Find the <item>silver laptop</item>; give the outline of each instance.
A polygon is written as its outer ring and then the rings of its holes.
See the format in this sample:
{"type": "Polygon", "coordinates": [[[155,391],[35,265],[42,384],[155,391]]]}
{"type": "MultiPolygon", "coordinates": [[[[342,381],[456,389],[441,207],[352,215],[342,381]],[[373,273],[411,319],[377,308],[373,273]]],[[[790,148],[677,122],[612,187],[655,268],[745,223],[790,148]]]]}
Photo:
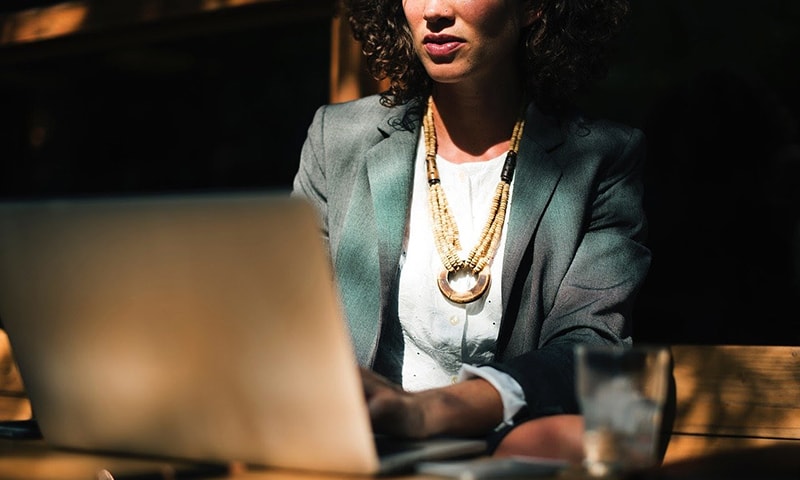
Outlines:
{"type": "Polygon", "coordinates": [[[240,461],[249,464],[329,472],[374,474],[401,470],[419,461],[482,453],[483,441],[444,439],[402,447],[394,456],[380,458],[375,445],[355,359],[314,210],[305,202],[282,193],[256,193],[80,199],[0,203],[0,319],[8,333],[38,423],[46,442],[58,447],[216,462],[240,461]]]}

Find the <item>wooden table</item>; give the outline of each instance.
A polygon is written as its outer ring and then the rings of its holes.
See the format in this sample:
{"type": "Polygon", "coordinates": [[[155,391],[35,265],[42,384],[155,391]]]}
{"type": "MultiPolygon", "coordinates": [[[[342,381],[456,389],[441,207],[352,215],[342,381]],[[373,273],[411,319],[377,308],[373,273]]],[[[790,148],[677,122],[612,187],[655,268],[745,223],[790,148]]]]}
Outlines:
{"type": "MultiPolygon", "coordinates": [[[[51,480],[159,480],[188,478],[199,479],[232,478],[240,480],[360,480],[368,477],[336,475],[276,469],[262,469],[246,468],[240,465],[220,466],[205,465],[160,459],[91,454],[50,448],[42,440],[16,440],[0,439],[0,479],[51,480]]],[[[750,448],[739,451],[718,453],[626,475],[625,480],[800,480],[800,450],[795,446],[773,446],[761,448],[750,448]]],[[[572,468],[550,477],[535,477],[542,480],[590,480],[579,468],[572,468]]],[[[391,480],[440,480],[440,477],[420,475],[380,477],[391,480]]]]}
{"type": "MultiPolygon", "coordinates": [[[[329,475],[318,473],[276,469],[247,468],[240,465],[221,466],[215,465],[204,465],[161,459],[94,454],[50,448],[41,440],[16,440],[0,439],[0,479],[51,480],[144,480],[193,478],[198,479],[231,478],[246,480],[358,480],[370,477],[351,475],[329,475]]],[[[577,468],[552,477],[536,477],[546,480],[586,480],[585,476],[577,468]]],[[[378,478],[396,480],[441,480],[441,477],[408,474],[403,476],[382,476],[378,478]]]]}

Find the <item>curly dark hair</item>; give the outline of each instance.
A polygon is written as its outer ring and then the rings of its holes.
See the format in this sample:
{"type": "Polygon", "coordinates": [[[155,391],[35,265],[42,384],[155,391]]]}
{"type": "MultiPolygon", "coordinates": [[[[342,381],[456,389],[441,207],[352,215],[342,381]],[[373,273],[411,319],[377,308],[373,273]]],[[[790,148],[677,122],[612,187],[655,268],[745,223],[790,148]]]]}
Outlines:
{"type": "MultiPolygon", "coordinates": [[[[554,108],[569,102],[573,95],[593,81],[603,77],[607,73],[609,46],[622,29],[629,10],[629,2],[625,0],[534,0],[534,8],[539,10],[540,15],[533,25],[522,32],[519,45],[519,59],[528,95],[542,108],[554,108]]],[[[389,79],[389,89],[382,93],[382,102],[388,106],[402,104],[416,98],[424,98],[429,94],[432,82],[415,53],[410,32],[400,0],[341,0],[355,39],[361,43],[369,72],[378,80],[389,79]]]]}

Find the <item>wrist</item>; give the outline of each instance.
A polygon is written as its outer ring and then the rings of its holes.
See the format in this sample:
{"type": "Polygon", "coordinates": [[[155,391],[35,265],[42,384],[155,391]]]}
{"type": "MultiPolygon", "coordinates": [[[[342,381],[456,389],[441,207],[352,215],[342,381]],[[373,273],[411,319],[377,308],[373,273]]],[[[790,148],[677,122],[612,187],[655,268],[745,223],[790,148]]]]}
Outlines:
{"type": "Polygon", "coordinates": [[[479,378],[475,378],[451,386],[420,392],[414,395],[417,408],[421,416],[421,427],[420,432],[426,437],[441,435],[473,436],[487,433],[503,421],[503,404],[499,392],[487,381],[479,378]]]}
{"type": "Polygon", "coordinates": [[[420,427],[421,436],[425,438],[444,434],[448,432],[447,411],[446,407],[447,401],[445,397],[447,396],[445,389],[439,388],[420,392],[415,395],[416,407],[420,413],[421,422],[420,427]]]}

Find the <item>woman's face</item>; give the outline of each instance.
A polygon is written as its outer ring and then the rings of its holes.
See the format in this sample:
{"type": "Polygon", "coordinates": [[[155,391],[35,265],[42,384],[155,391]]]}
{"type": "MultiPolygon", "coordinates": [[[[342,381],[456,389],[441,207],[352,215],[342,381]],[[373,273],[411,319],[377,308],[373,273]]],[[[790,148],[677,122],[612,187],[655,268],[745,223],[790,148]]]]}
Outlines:
{"type": "Polygon", "coordinates": [[[403,0],[403,7],[417,53],[428,73],[435,82],[450,83],[490,80],[500,75],[516,75],[515,64],[521,29],[531,24],[535,17],[526,6],[530,2],[517,0],[403,0]]]}

